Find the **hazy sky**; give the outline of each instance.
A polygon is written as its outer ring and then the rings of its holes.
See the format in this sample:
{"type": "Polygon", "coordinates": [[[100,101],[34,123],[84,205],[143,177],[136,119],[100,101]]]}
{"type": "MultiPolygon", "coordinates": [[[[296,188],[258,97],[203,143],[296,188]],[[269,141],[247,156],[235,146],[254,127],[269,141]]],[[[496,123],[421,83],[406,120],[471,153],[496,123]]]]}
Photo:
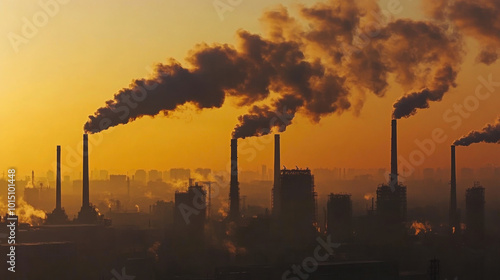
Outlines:
{"type": "MultiPolygon", "coordinates": [[[[1,0],[0,5],[0,132],[0,166],[2,170],[15,166],[23,176],[33,169],[44,174],[46,170],[54,168],[56,145],[62,145],[64,165],[79,172],[83,125],[91,115],[118,91],[129,85],[132,80],[150,75],[154,64],[172,57],[183,63],[188,51],[197,43],[235,43],[237,29],[244,29],[256,33],[263,33],[259,18],[266,9],[282,3],[294,13],[301,2],[310,5],[318,1],[243,0],[230,11],[221,14],[215,9],[213,0],[182,1],[166,0],[60,1],[64,3],[42,0],[41,3],[58,3],[49,16],[37,1],[1,0]],[[24,37],[22,43],[12,44],[12,34],[24,37]],[[35,20],[40,23],[34,28],[25,27],[35,20]]],[[[138,168],[162,170],[177,167],[224,169],[229,159],[229,141],[238,116],[246,112],[247,108],[235,108],[234,100],[228,99],[222,108],[197,112],[188,108],[169,117],[143,118],[89,137],[94,143],[90,158],[91,168],[125,171],[138,168]]],[[[375,168],[389,167],[390,123],[393,102],[405,93],[399,85],[391,83],[388,93],[381,98],[369,93],[360,115],[356,116],[349,112],[324,118],[318,125],[305,118],[298,116],[282,135],[282,161],[286,166],[375,168]]],[[[479,129],[497,118],[500,101],[500,87],[486,100],[479,102],[478,108],[467,117],[460,117],[461,125],[445,120],[442,115],[456,104],[462,104],[472,96],[480,82],[479,77],[500,81],[499,62],[486,66],[475,62],[479,43],[473,39],[466,39],[467,55],[457,79],[458,86],[446,94],[442,102],[432,103],[430,108],[419,112],[415,116],[399,121],[399,154],[406,158],[418,147],[415,141],[430,138],[434,129],[442,129],[446,139],[443,143],[437,143],[435,152],[430,153],[419,167],[447,167],[449,163],[449,146],[453,140],[473,129],[479,129]]],[[[261,139],[251,138],[240,140],[240,168],[257,170],[262,163],[272,167],[272,135],[261,139]]],[[[500,165],[500,146],[493,144],[475,144],[469,147],[457,147],[457,167],[469,166],[500,165]]],[[[404,11],[396,16],[422,19],[419,1],[400,1],[404,11]]],[[[388,5],[388,1],[380,1],[382,9],[388,5]]]]}

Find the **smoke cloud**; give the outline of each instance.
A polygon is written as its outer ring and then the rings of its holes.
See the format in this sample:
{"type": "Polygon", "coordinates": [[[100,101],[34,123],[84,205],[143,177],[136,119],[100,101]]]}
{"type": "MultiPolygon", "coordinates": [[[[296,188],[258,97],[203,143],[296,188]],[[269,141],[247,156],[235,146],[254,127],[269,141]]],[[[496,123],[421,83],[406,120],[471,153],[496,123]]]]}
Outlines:
{"type": "Polygon", "coordinates": [[[415,113],[417,109],[428,108],[431,101],[440,101],[450,88],[456,86],[455,81],[463,55],[461,37],[443,25],[405,19],[388,21],[375,0],[353,1],[332,0],[307,7],[301,7],[297,18],[291,17],[285,7],[279,6],[264,13],[261,19],[265,26],[265,35],[260,35],[241,30],[237,32],[239,42],[236,46],[225,44],[206,45],[200,44],[190,51],[185,66],[174,60],[156,66],[155,74],[151,78],[135,80],[130,86],[119,91],[90,117],[84,127],[85,132],[95,133],[120,124],[125,124],[144,116],[169,115],[185,104],[191,104],[197,109],[220,108],[228,97],[236,98],[237,106],[248,108],[248,113],[239,117],[232,137],[239,138],[264,135],[276,131],[285,131],[296,115],[306,116],[315,124],[327,116],[352,111],[355,115],[361,111],[367,92],[383,98],[388,89],[390,75],[410,93],[394,103],[394,114],[396,118],[407,117],[415,113]]]}
{"type": "Polygon", "coordinates": [[[483,48],[477,58],[477,61],[489,65],[497,61],[500,48],[500,17],[497,16],[500,14],[500,2],[488,0],[457,0],[453,1],[441,0],[424,0],[424,6],[426,11],[436,19],[443,21],[451,22],[455,27],[465,34],[474,38],[480,42],[483,48]]]}
{"type": "Polygon", "coordinates": [[[499,116],[494,124],[488,124],[479,131],[472,131],[467,134],[454,142],[453,144],[459,146],[468,146],[474,143],[500,143],[500,118],[499,116]]]}

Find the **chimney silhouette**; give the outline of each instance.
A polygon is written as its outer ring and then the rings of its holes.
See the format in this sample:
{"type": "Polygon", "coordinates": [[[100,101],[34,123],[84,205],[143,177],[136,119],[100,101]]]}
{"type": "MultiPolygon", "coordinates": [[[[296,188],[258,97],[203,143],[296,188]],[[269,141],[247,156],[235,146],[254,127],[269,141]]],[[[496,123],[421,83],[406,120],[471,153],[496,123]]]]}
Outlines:
{"type": "Polygon", "coordinates": [[[56,210],[61,210],[61,146],[58,145],[57,148],[57,162],[56,181],[56,210]]]}
{"type": "Polygon", "coordinates": [[[272,210],[274,215],[279,215],[280,203],[280,195],[281,181],[280,170],[281,166],[280,159],[280,135],[275,133],[274,161],[274,176],[273,193],[273,197],[272,210]]]}
{"type": "Polygon", "coordinates": [[[393,119],[391,124],[391,128],[392,132],[391,133],[391,164],[390,185],[392,189],[398,185],[398,164],[397,159],[398,161],[397,152],[397,120],[393,119]]]}
{"type": "Polygon", "coordinates": [[[82,208],[85,208],[90,206],[89,199],[89,173],[88,152],[88,134],[84,134],[83,137],[83,191],[82,208]]]}
{"type": "Polygon", "coordinates": [[[459,228],[459,224],[457,207],[456,188],[456,164],[455,151],[455,147],[453,144],[451,147],[451,169],[450,192],[450,214],[449,212],[450,218],[450,229],[452,233],[456,232],[459,228]],[[452,231],[454,227],[455,231],[452,231]]]}
{"type": "Polygon", "coordinates": [[[239,187],[238,176],[237,155],[237,138],[231,140],[231,167],[230,190],[229,194],[230,198],[230,202],[229,217],[234,219],[238,218],[240,214],[239,203],[239,187]]]}

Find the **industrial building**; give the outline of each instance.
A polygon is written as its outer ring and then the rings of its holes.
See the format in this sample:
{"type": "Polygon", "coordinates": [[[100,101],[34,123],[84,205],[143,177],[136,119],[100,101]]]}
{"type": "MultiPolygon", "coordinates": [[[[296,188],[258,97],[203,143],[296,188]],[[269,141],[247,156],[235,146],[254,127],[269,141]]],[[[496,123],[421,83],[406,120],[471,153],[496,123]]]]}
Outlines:
{"type": "Polygon", "coordinates": [[[206,217],[206,191],[196,183],[197,184],[189,186],[187,191],[183,192],[175,192],[175,204],[173,221],[175,230],[182,234],[192,233],[193,234],[198,234],[203,233],[206,217]]]}
{"type": "Polygon", "coordinates": [[[327,204],[327,233],[331,236],[333,241],[340,242],[344,242],[350,239],[352,235],[352,203],[350,194],[335,194],[331,193],[329,197],[327,204]]]}
{"type": "Polygon", "coordinates": [[[485,189],[478,183],[480,182],[475,182],[473,187],[467,189],[466,192],[466,234],[470,240],[479,241],[484,240],[485,222],[485,189]]]}
{"type": "Polygon", "coordinates": [[[380,223],[387,226],[403,224],[406,220],[407,204],[407,193],[406,186],[402,185],[398,180],[398,169],[397,146],[397,120],[393,119],[391,125],[391,170],[389,182],[388,184],[382,184],[377,188],[376,193],[377,200],[376,203],[377,206],[376,213],[380,223]]]}
{"type": "Polygon", "coordinates": [[[314,190],[314,177],[309,169],[300,169],[282,169],[281,172],[280,183],[281,181],[280,191],[278,195],[280,202],[279,216],[281,221],[283,221],[286,227],[290,227],[298,230],[313,226],[316,222],[316,194],[314,190]]]}

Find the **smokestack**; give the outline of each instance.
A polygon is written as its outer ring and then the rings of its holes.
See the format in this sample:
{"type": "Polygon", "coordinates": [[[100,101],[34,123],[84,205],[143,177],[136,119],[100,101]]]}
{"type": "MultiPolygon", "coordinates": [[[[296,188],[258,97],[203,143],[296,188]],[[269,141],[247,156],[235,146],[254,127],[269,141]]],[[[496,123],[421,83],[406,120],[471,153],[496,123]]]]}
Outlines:
{"type": "Polygon", "coordinates": [[[397,154],[397,120],[393,118],[391,128],[392,128],[391,137],[391,165],[390,184],[391,188],[397,187],[398,183],[398,175],[397,154]]]}
{"type": "Polygon", "coordinates": [[[84,134],[83,137],[83,195],[82,208],[84,208],[90,206],[89,199],[89,174],[88,153],[88,134],[84,134]]]}
{"type": "Polygon", "coordinates": [[[451,147],[451,179],[450,183],[451,187],[450,194],[450,227],[452,231],[452,232],[456,232],[458,229],[458,222],[457,211],[456,190],[456,166],[455,151],[455,147],[453,144],[451,147]],[[453,231],[453,228],[455,228],[455,231],[453,231]]]}
{"type": "Polygon", "coordinates": [[[232,218],[238,218],[240,214],[239,209],[239,186],[238,177],[237,154],[237,139],[231,139],[231,168],[230,191],[230,207],[229,216],[232,218]]]}
{"type": "Polygon", "coordinates": [[[61,146],[58,145],[57,148],[57,161],[56,188],[56,210],[61,210],[61,146]]]}
{"type": "Polygon", "coordinates": [[[280,185],[280,170],[281,166],[280,159],[280,136],[279,134],[275,134],[275,143],[274,162],[274,187],[279,187],[280,185]]]}
{"type": "Polygon", "coordinates": [[[281,181],[280,170],[281,166],[280,159],[280,136],[279,134],[275,134],[275,139],[274,162],[274,178],[273,193],[273,197],[272,210],[274,215],[279,215],[280,203],[280,195],[281,181]]]}

